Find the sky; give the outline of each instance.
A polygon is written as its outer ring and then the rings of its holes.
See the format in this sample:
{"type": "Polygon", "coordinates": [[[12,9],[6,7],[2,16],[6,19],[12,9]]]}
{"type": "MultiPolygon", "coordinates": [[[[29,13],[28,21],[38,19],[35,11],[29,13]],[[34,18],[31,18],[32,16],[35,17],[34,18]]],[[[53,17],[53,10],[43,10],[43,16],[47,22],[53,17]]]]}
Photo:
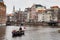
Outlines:
{"type": "Polygon", "coordinates": [[[50,6],[56,6],[56,5],[60,7],[60,0],[4,0],[5,5],[7,6],[7,9],[6,13],[9,14],[13,12],[13,6],[15,6],[15,9],[18,10],[19,10],[19,7],[22,11],[23,10],[28,7],[30,7],[34,4],[40,4],[47,7],[48,8],[50,8],[50,6]]]}

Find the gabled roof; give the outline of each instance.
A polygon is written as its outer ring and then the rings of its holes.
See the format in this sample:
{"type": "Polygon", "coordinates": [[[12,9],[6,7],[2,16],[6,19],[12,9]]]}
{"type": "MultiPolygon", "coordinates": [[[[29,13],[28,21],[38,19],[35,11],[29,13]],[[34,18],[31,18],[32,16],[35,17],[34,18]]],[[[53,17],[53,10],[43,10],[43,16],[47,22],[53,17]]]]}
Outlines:
{"type": "Polygon", "coordinates": [[[59,6],[53,6],[50,8],[59,8],[59,6]]]}

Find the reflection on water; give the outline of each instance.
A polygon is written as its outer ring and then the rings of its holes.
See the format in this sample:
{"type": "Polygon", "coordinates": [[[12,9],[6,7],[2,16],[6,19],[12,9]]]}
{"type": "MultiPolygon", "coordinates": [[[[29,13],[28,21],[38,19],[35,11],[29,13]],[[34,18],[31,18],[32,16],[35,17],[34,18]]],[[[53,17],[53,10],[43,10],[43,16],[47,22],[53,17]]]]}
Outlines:
{"type": "Polygon", "coordinates": [[[13,38],[11,33],[13,29],[14,31],[14,29],[17,30],[20,28],[17,26],[7,26],[6,28],[6,32],[4,40],[60,40],[60,33],[59,33],[56,31],[60,29],[60,28],[53,28],[45,27],[39,26],[41,27],[26,27],[25,33],[26,34],[20,37],[15,37],[13,38]]]}
{"type": "Polygon", "coordinates": [[[0,25],[0,40],[3,40],[4,38],[6,27],[7,26],[1,27],[0,25]]]}

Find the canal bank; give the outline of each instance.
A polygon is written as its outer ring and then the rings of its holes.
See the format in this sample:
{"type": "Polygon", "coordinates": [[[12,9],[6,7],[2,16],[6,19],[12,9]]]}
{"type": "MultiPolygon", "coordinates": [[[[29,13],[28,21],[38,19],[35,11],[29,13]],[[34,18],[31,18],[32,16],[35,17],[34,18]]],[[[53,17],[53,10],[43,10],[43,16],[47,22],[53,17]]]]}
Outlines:
{"type": "Polygon", "coordinates": [[[3,40],[4,38],[4,37],[6,30],[6,26],[0,26],[0,40],[3,40]]]}

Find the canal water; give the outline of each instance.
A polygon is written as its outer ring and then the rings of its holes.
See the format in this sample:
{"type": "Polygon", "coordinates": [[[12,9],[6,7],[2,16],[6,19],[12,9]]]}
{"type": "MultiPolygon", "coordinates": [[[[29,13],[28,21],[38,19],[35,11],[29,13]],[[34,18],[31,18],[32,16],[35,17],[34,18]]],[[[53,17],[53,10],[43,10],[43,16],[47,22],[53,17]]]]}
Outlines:
{"type": "MultiPolygon", "coordinates": [[[[53,28],[49,27],[37,26],[26,26],[25,33],[26,34],[20,37],[12,37],[12,30],[19,30],[19,26],[7,26],[4,32],[5,32],[2,38],[2,40],[60,40],[60,32],[59,34],[57,30],[59,30],[60,28],[53,28]]],[[[2,30],[3,30],[3,29],[2,28],[2,30]]],[[[1,31],[1,30],[0,29],[0,31],[1,31]]]]}

